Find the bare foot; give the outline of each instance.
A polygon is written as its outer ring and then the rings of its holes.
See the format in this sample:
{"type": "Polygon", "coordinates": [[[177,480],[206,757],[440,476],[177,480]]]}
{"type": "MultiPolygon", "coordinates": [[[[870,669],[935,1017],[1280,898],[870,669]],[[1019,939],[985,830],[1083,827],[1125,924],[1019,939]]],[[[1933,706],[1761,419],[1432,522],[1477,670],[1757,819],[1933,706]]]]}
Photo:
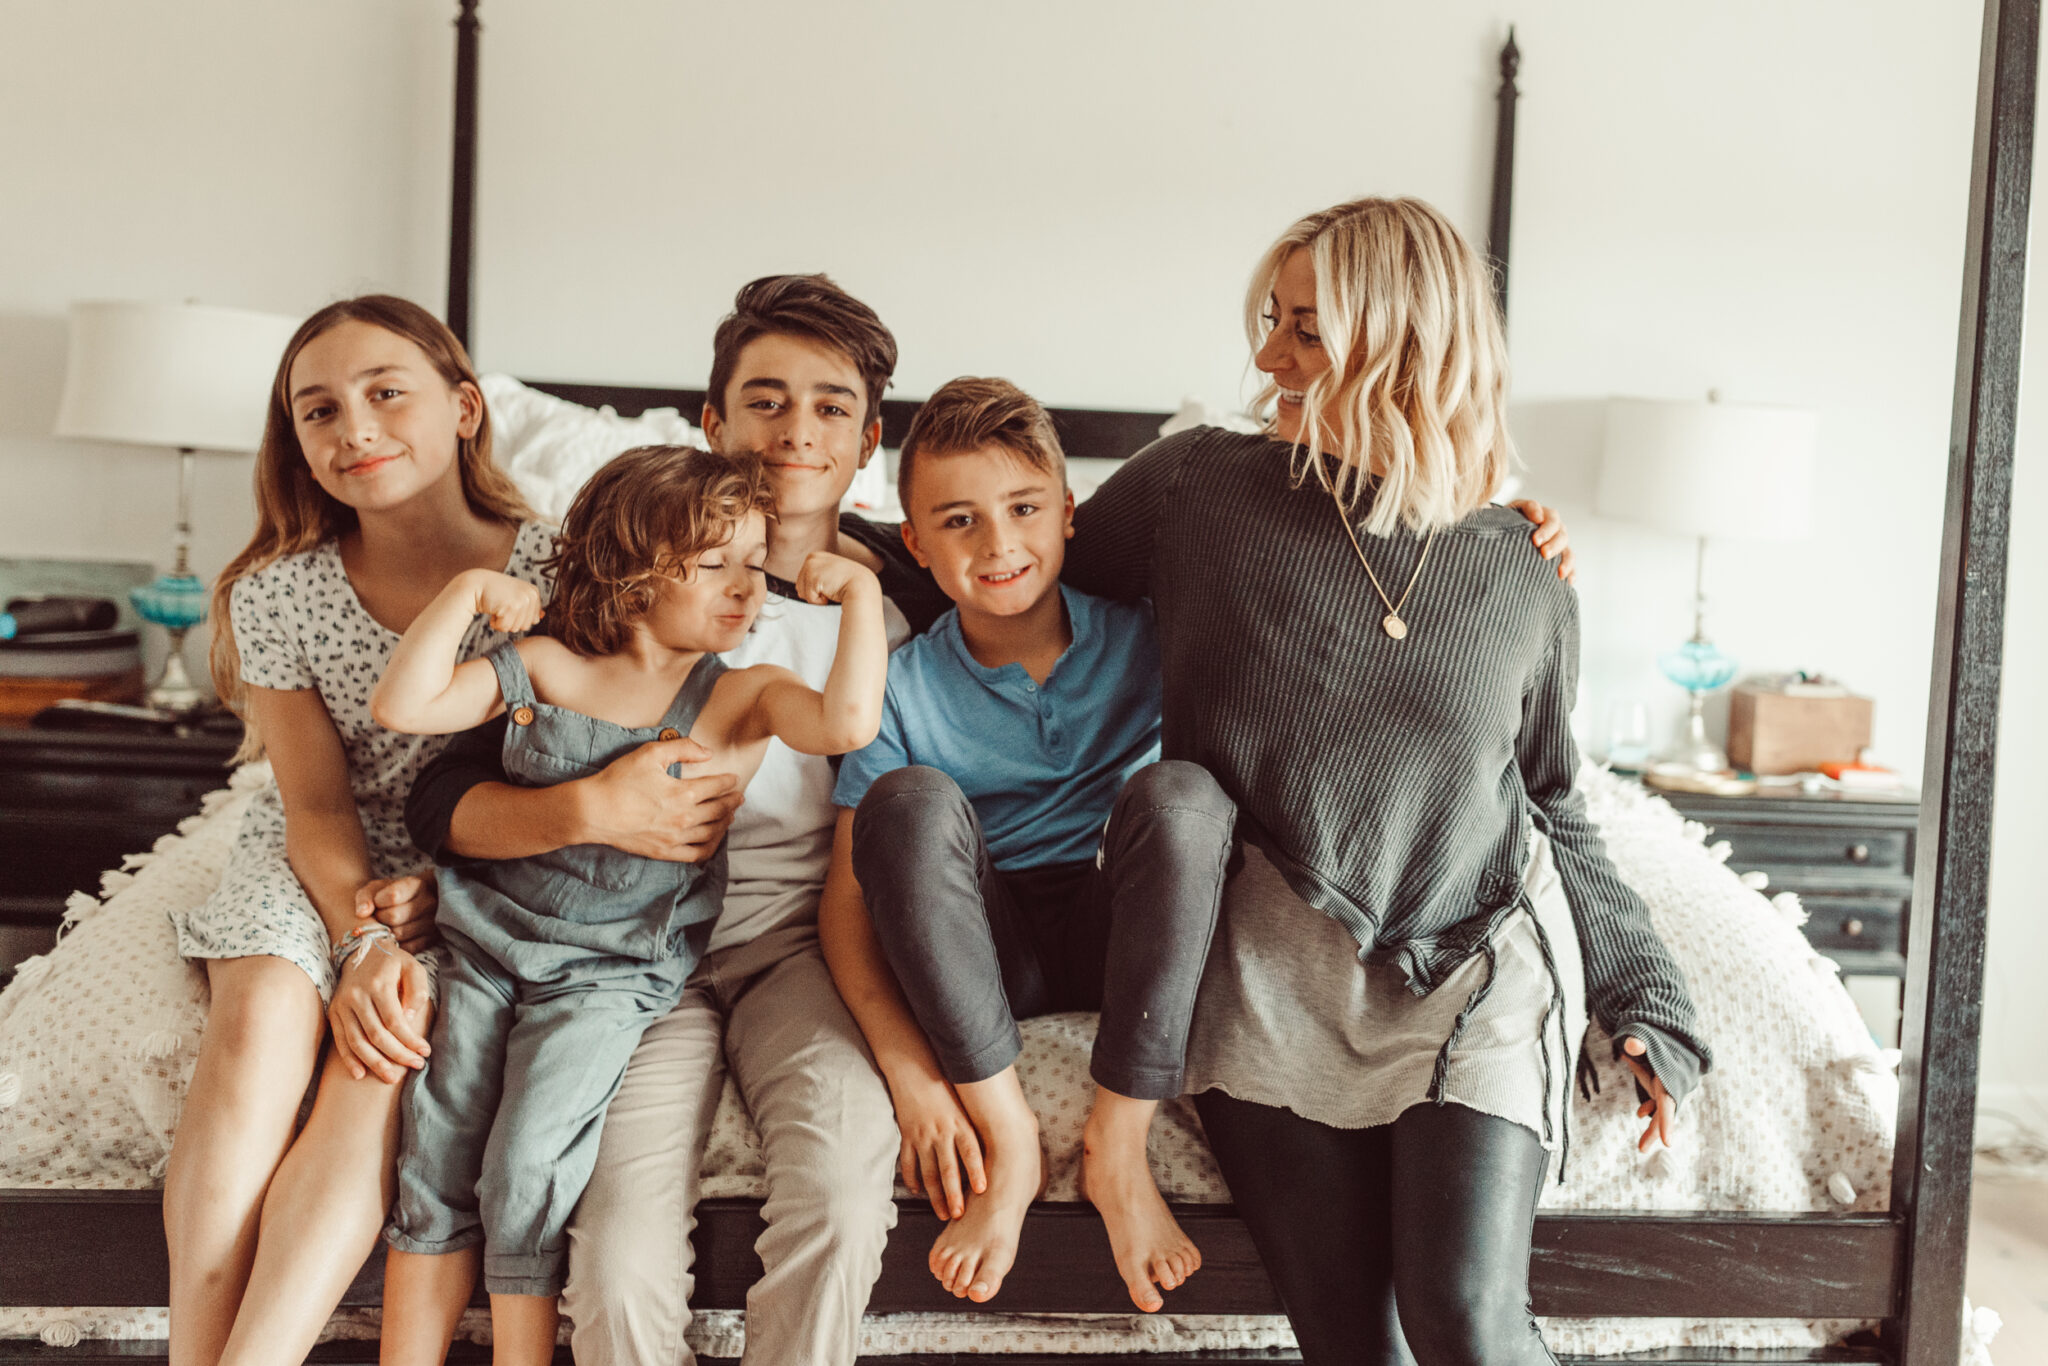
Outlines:
{"type": "Polygon", "coordinates": [[[994,1297],[1014,1263],[1026,1213],[1043,1188],[1043,1165],[1037,1122],[1018,1091],[1015,1106],[1003,1105],[976,1117],[983,1145],[988,1188],[969,1199],[962,1215],[948,1222],[933,1246],[927,1262],[933,1274],[950,1293],[982,1304],[994,1297]]]}
{"type": "Polygon", "coordinates": [[[1163,1299],[1155,1285],[1166,1290],[1177,1288],[1202,1265],[1200,1252],[1174,1219],[1158,1191],[1147,1163],[1141,1129],[1136,1143],[1107,1141],[1092,1120],[1084,1132],[1080,1177],[1081,1192],[1095,1205],[1104,1220],[1116,1264],[1135,1306],[1148,1313],[1162,1309],[1163,1299]]]}

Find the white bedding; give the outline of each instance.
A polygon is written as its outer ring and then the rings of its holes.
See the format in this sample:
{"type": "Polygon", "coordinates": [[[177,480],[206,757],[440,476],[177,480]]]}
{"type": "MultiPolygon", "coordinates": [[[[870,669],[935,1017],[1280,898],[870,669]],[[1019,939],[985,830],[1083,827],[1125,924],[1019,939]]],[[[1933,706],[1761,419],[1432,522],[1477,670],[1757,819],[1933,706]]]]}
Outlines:
{"type": "MultiPolygon", "coordinates": [[[[1690,981],[1717,1063],[1683,1114],[1681,1146],[1644,1159],[1634,1152],[1633,1089],[1599,1037],[1593,1042],[1605,1085],[1593,1100],[1574,1102],[1568,1179],[1545,1186],[1546,1209],[1882,1210],[1887,1192],[1897,1083],[1834,974],[1797,933],[1797,904],[1749,891],[1669,806],[1590,766],[1580,780],[1620,871],[1648,900],[1660,931],[1690,981]],[[1829,1192],[1834,1177],[1855,1193],[1847,1202],[1829,1192]]],[[[247,791],[266,777],[260,764],[244,771],[178,834],[106,878],[105,899],[76,898],[74,926],[51,955],[29,961],[0,1000],[0,1185],[98,1189],[147,1187],[158,1183],[204,1024],[204,975],[176,957],[166,910],[205,896],[220,873],[247,791]]],[[[877,1316],[863,1351],[1088,1351],[1281,1345],[1285,1324],[1269,1319],[993,1316],[983,1314],[877,1316]]],[[[1063,1014],[1027,1023],[1022,1072],[1053,1156],[1049,1198],[1075,1200],[1075,1161],[1088,1086],[1086,1066],[1093,1017],[1063,1014]]],[[[1548,1338],[1562,1352],[1621,1352],[1666,1345],[1770,1347],[1826,1344],[1854,1325],[1794,1321],[1553,1320],[1548,1338]]],[[[1151,1143],[1155,1173],[1169,1197],[1197,1202],[1228,1199],[1185,1101],[1166,1106],[1151,1143]]],[[[759,1195],[760,1158],[750,1122],[729,1086],[706,1158],[706,1196],[759,1195]]],[[[160,1313],[0,1309],[0,1336],[31,1335],[60,1320],[101,1335],[161,1335],[160,1313]]],[[[738,1316],[707,1314],[698,1327],[705,1350],[731,1350],[738,1316]]],[[[375,1318],[342,1316],[332,1331],[352,1335],[372,1331],[375,1318]]]]}

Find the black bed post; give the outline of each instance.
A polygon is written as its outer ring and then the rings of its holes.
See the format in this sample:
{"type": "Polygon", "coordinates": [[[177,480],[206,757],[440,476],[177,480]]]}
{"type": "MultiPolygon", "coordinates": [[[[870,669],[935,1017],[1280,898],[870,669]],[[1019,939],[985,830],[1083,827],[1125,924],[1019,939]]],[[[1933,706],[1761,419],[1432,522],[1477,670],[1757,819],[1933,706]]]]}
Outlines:
{"type": "Polygon", "coordinates": [[[1494,164],[1488,238],[1488,253],[1493,266],[1496,297],[1503,321],[1507,313],[1509,256],[1518,91],[1515,81],[1520,56],[1511,25],[1507,40],[1499,54],[1500,85],[1497,96],[1498,106],[1494,164]]]}
{"type": "Polygon", "coordinates": [[[458,340],[469,347],[477,144],[479,0],[459,0],[459,12],[455,22],[458,33],[456,60],[451,215],[445,321],[458,340]]]}
{"type": "Polygon", "coordinates": [[[1886,1332],[1900,1366],[1953,1366],[1959,1357],[1977,1086],[1995,750],[2000,683],[2010,492],[2021,353],[2041,0],[1986,0],[1927,748],[1903,1027],[1902,1085],[1891,1206],[1903,1218],[1898,1313],[1886,1332]]]}

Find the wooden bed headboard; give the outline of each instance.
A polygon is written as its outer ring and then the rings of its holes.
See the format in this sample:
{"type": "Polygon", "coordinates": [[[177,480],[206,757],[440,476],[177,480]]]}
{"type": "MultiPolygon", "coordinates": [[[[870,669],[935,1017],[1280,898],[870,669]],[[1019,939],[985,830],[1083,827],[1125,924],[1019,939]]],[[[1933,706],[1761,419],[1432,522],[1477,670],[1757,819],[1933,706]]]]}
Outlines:
{"type": "MultiPolygon", "coordinates": [[[[1137,452],[1157,437],[1159,425],[1171,415],[1165,412],[1072,408],[1049,408],[1066,457],[1122,459],[1137,452]]],[[[588,407],[609,406],[623,416],[634,416],[653,408],[677,408],[688,421],[696,423],[707,396],[704,390],[522,379],[533,388],[588,407]]],[[[882,400],[883,447],[899,448],[921,402],[908,399],[882,400]]]]}

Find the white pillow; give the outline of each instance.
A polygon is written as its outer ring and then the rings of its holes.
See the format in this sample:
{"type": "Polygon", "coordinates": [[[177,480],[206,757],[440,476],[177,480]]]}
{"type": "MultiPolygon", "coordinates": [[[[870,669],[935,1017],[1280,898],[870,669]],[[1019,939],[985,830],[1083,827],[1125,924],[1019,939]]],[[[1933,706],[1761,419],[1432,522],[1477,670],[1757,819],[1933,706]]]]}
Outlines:
{"type": "Polygon", "coordinates": [[[558,523],[578,490],[598,468],[631,447],[656,444],[706,447],[705,436],[674,408],[654,409],[634,418],[621,417],[610,406],[593,409],[536,390],[507,375],[491,374],[479,379],[492,415],[494,456],[539,515],[558,523]]]}

